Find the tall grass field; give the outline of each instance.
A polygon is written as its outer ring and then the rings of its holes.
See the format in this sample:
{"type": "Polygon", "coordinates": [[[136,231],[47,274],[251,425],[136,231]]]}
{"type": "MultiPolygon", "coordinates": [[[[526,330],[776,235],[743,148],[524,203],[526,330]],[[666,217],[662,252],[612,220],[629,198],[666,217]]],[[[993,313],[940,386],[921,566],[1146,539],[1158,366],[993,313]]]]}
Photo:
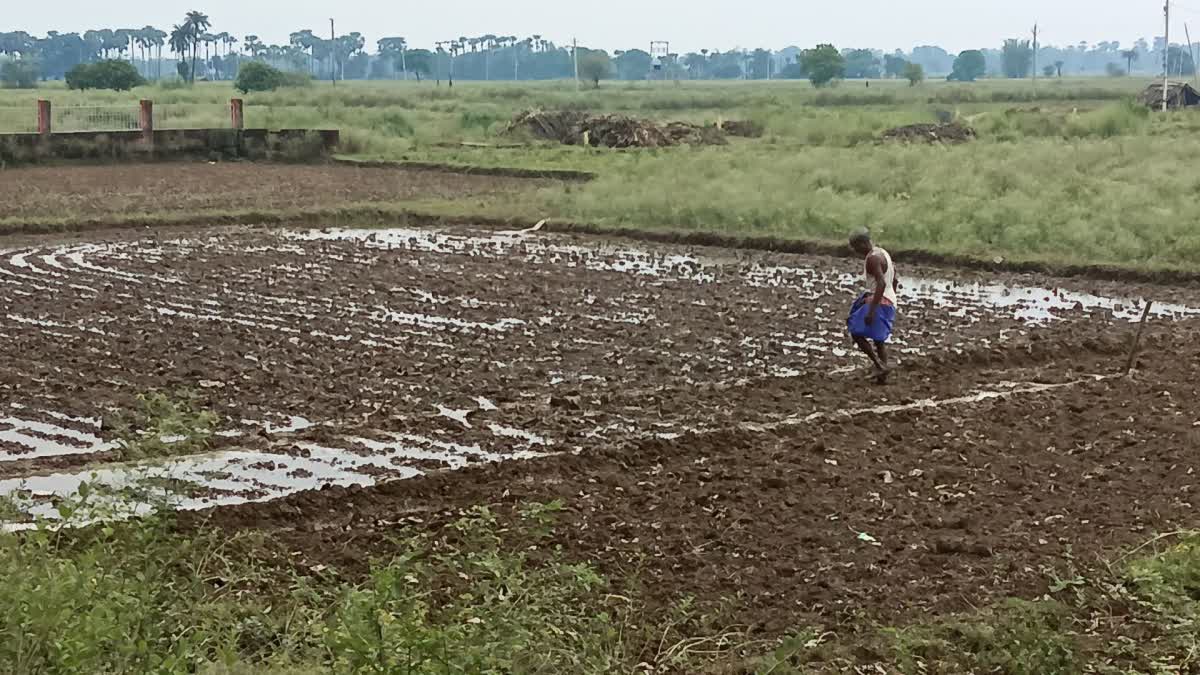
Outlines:
{"type": "MultiPolygon", "coordinates": [[[[548,188],[518,197],[498,197],[487,205],[444,203],[440,211],[527,219],[547,217],[605,225],[692,230],[837,241],[850,229],[871,225],[893,246],[993,258],[1115,265],[1149,269],[1189,268],[1200,260],[1200,180],[1192,175],[1200,112],[1152,112],[1134,101],[1148,81],[1135,77],[962,83],[928,82],[913,87],[902,81],[847,82],[821,90],[803,82],[602,82],[598,89],[569,82],[508,83],[356,82],[325,83],[246,96],[246,125],[256,128],[340,128],[345,156],[358,159],[431,161],[466,165],[579,169],[599,175],[591,184],[548,188]],[[618,150],[563,146],[505,132],[512,115],[529,108],[583,110],[698,123],[747,118],[766,129],[761,139],[733,139],[727,146],[618,150]],[[958,146],[884,144],[880,134],[898,125],[954,119],[977,130],[978,140],[958,146]]],[[[138,99],[154,99],[161,126],[220,126],[228,124],[223,108],[236,93],[228,83],[203,83],[194,87],[150,86],[130,92],[71,92],[51,84],[34,91],[0,91],[0,131],[28,131],[38,98],[50,99],[58,110],[94,105],[135,111],[138,99]]]]}

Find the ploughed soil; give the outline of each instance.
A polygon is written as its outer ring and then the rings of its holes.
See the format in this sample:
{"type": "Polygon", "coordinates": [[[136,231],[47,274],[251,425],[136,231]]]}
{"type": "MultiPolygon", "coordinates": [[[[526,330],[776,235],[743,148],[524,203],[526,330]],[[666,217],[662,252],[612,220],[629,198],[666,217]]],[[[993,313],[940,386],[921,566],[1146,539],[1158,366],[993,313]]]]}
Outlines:
{"type": "MultiPolygon", "coordinates": [[[[666,606],[689,594],[710,608],[729,600],[730,618],[770,636],[800,627],[975,608],[998,596],[1039,594],[1068,552],[1086,568],[1159,532],[1198,524],[1191,504],[1200,435],[1200,330],[1194,321],[1152,320],[1136,378],[1103,377],[1122,372],[1134,326],[1119,315],[1129,307],[1087,305],[1070,292],[1124,293],[1185,302],[1195,294],[1179,289],[1071,282],[1012,275],[958,275],[957,283],[929,278],[946,272],[904,266],[902,311],[894,348],[902,367],[887,388],[867,385],[843,334],[845,308],[857,285],[854,263],[830,258],[652,246],[636,249],[602,240],[488,232],[375,232],[349,240],[337,233],[175,229],[90,237],[89,242],[27,239],[0,259],[0,406],[63,428],[133,405],[138,393],[186,390],[226,423],[301,415],[315,424],[294,438],[324,444],[331,435],[400,432],[504,453],[524,449],[503,426],[544,437],[552,456],[471,467],[368,488],[325,488],[269,503],[220,509],[201,516],[222,527],[271,530],[305,566],[331,565],[354,576],[409,533],[434,531],[472,507],[488,504],[504,520],[525,503],[561,500],[564,508],[552,542],[573,558],[594,562],[616,582],[638,583],[652,604],[666,606]],[[1031,383],[1062,386],[1034,392],[1031,383]]],[[[88,455],[23,461],[20,448],[0,447],[0,472],[6,479],[107,458],[88,455]]]]}
{"type": "Polygon", "coordinates": [[[429,199],[458,199],[545,186],[547,181],[492,175],[467,175],[397,168],[361,167],[345,164],[307,165],[249,163],[179,163],[55,167],[45,166],[4,170],[0,175],[0,217],[96,218],[142,214],[179,213],[201,215],[205,213],[250,210],[266,212],[310,208],[330,209],[349,204],[429,199]]]}
{"type": "Polygon", "coordinates": [[[884,392],[833,374],[799,378],[770,387],[736,387],[723,393],[726,406],[762,423],[734,424],[672,440],[639,439],[569,455],[466,469],[368,488],[328,488],[270,503],[217,510],[205,516],[224,528],[267,528],[283,540],[302,565],[331,565],[353,576],[391,548],[389,541],[418,531],[446,534],[441,527],[474,506],[486,505],[507,520],[525,503],[559,500],[565,505],[552,541],[575,559],[594,562],[619,583],[632,580],[653,603],[664,607],[689,594],[713,610],[729,599],[729,619],[770,636],[813,625],[863,627],[862,619],[889,621],[973,609],[1007,596],[1033,597],[1046,592],[1052,570],[1062,572],[1069,555],[1082,571],[1101,569],[1107,559],[1162,532],[1199,525],[1192,503],[1200,483],[1195,449],[1200,443],[1200,352],[1195,324],[1153,334],[1135,377],[1098,380],[1084,374],[1111,374],[1123,370],[1122,339],[1083,344],[1066,332],[995,354],[977,353],[945,363],[931,358],[910,364],[909,378],[884,392]],[[893,412],[861,412],[772,427],[765,412],[772,407],[807,410],[814,399],[824,411],[853,411],[884,398],[899,405],[912,401],[913,379],[925,395],[949,400],[1002,380],[1075,380],[1083,381],[1062,388],[983,401],[893,412]]]}

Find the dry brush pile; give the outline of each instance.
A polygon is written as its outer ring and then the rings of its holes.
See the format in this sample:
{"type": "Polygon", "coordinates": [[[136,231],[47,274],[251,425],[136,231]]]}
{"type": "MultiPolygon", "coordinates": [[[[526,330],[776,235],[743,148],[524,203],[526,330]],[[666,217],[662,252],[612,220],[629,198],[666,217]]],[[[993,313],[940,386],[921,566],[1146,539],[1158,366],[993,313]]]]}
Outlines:
{"type": "Polygon", "coordinates": [[[652,148],[682,145],[723,145],[727,143],[726,135],[749,136],[761,135],[762,127],[754,123],[729,121],[716,125],[708,126],[675,121],[662,124],[654,121],[617,114],[596,115],[580,111],[559,111],[530,110],[519,113],[507,127],[509,133],[525,130],[537,138],[572,145],[613,148],[652,148]]]}
{"type": "Polygon", "coordinates": [[[882,139],[887,141],[938,143],[958,144],[972,141],[977,137],[974,129],[956,122],[947,123],[927,123],[908,125],[894,128],[884,132],[882,139]]]}

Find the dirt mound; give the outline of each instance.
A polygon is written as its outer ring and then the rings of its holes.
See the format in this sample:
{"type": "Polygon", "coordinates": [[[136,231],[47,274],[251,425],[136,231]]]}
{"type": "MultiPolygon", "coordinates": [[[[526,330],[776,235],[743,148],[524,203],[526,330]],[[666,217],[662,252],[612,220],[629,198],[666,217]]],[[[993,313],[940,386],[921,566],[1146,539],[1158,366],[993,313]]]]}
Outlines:
{"type": "Polygon", "coordinates": [[[765,131],[765,126],[761,123],[749,120],[725,120],[720,123],[720,130],[729,136],[748,138],[758,138],[762,137],[765,131]]]}
{"type": "Polygon", "coordinates": [[[681,122],[670,122],[664,126],[652,121],[621,115],[592,115],[577,111],[553,111],[529,110],[518,114],[508,125],[509,132],[524,128],[538,138],[555,141],[568,145],[589,145],[595,147],[622,148],[645,148],[668,147],[682,144],[699,145],[718,145],[727,143],[723,131],[715,127],[699,126],[681,122]]]}
{"type": "Polygon", "coordinates": [[[976,139],[976,133],[973,128],[954,122],[949,123],[933,124],[928,123],[903,126],[886,131],[882,136],[883,140],[892,140],[904,142],[943,143],[958,144],[976,139]]]}
{"type": "MultiPolygon", "coordinates": [[[[1167,84],[1166,101],[1168,107],[1174,109],[1200,105],[1200,92],[1187,83],[1179,82],[1172,82],[1167,84]]],[[[1155,83],[1148,86],[1138,97],[1138,102],[1152,110],[1160,110],[1164,100],[1163,83],[1155,83]]]]}

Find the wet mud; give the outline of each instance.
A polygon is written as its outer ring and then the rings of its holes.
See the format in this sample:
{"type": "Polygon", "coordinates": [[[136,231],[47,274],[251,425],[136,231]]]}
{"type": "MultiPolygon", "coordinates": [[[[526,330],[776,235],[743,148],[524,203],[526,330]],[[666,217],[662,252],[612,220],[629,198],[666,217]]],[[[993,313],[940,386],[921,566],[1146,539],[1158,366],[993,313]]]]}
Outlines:
{"type": "Polygon", "coordinates": [[[0,494],[29,496],[28,512],[49,517],[52,501],[97,477],[128,497],[146,482],[179,486],[172,503],[185,510],[225,505],[203,516],[224,527],[271,529],[305,556],[354,572],[406,527],[432,528],[481,503],[507,514],[524,502],[560,499],[567,505],[558,545],[618,576],[639,560],[661,603],[690,592],[708,600],[742,596],[746,621],[776,633],[809,620],[838,621],[862,611],[946,610],[979,604],[996,595],[1038,592],[1042,567],[1069,550],[1086,560],[1191,520],[1192,450],[1198,443],[1196,309],[1185,289],[905,267],[894,352],[901,365],[890,387],[870,387],[844,333],[844,312],[860,285],[855,264],[845,259],[460,228],[447,230],[323,230],[171,229],[67,240],[27,238],[0,257],[0,494]],[[106,417],[148,391],[185,392],[221,419],[210,451],[147,463],[114,464],[106,417]],[[1145,299],[1157,300],[1135,379],[1119,377],[1145,299]]]}

